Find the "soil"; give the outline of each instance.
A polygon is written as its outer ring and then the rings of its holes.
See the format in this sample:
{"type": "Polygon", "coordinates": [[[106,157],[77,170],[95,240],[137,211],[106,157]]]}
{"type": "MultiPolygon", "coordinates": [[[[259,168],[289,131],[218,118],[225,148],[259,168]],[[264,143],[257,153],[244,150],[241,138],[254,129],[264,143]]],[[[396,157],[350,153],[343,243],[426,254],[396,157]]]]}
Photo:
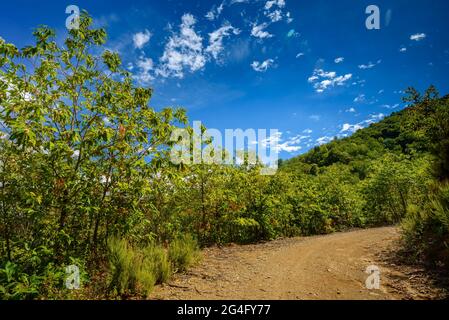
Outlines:
{"type": "Polygon", "coordinates": [[[278,300],[309,300],[313,299],[338,300],[411,300],[444,299],[449,293],[422,268],[396,263],[395,254],[399,247],[400,234],[397,228],[386,227],[366,230],[358,230],[330,235],[284,239],[255,245],[214,247],[203,250],[202,261],[185,274],[178,274],[167,284],[156,287],[151,299],[186,300],[278,300]],[[378,266],[380,283],[379,288],[367,289],[366,280],[370,276],[365,270],[370,266],[378,266]]]}

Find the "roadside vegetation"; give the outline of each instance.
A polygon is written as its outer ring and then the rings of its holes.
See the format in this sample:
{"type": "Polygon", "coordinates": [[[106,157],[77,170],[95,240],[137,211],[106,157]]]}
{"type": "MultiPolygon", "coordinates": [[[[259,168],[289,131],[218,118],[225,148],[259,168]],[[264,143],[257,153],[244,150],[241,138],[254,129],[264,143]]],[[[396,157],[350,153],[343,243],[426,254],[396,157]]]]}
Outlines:
{"type": "Polygon", "coordinates": [[[245,161],[240,165],[175,165],[170,161],[171,131],[178,127],[186,127],[188,122],[184,110],[171,108],[156,110],[148,106],[153,90],[135,86],[132,75],[123,69],[118,54],[103,49],[106,39],[105,30],[91,28],[92,19],[84,12],[79,30],[71,30],[63,45],[56,42],[54,31],[42,26],[34,32],[35,45],[20,49],[0,39],[0,299],[75,298],[147,298],[155,284],[166,283],[174,272],[183,272],[199,259],[199,247],[215,244],[248,243],[284,237],[330,233],[356,227],[368,227],[401,223],[404,230],[404,247],[415,259],[448,269],[449,213],[449,97],[439,98],[436,89],[431,87],[421,96],[413,89],[408,90],[409,107],[349,137],[317,147],[304,155],[281,163],[279,172],[273,176],[259,175],[263,165],[250,165],[245,161]],[[65,286],[66,270],[70,264],[80,268],[81,290],[68,290],[65,286]]]}

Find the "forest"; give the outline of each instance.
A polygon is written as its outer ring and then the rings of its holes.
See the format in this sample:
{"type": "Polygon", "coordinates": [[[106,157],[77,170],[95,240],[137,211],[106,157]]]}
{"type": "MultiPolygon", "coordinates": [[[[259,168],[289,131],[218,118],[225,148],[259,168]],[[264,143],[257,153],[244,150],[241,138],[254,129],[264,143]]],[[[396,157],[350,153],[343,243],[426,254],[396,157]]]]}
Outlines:
{"type": "Polygon", "coordinates": [[[54,30],[41,26],[34,31],[35,44],[21,49],[0,39],[0,299],[85,299],[97,298],[120,299],[149,297],[155,285],[165,282],[175,273],[184,271],[201,259],[200,248],[212,245],[246,244],[286,237],[326,234],[350,229],[399,224],[402,231],[403,252],[411,262],[449,271],[449,96],[440,97],[435,87],[431,86],[422,94],[409,87],[403,100],[408,104],[406,108],[343,139],[335,139],[298,157],[280,162],[277,174],[268,177],[260,174],[263,164],[222,165],[201,163],[196,165],[174,164],[170,161],[171,133],[175,128],[188,127],[185,110],[169,108],[155,111],[149,104],[154,91],[135,85],[132,75],[122,67],[119,55],[105,49],[106,31],[92,27],[92,20],[85,12],[81,17],[80,28],[71,30],[63,43],[57,42],[54,30]],[[69,290],[66,285],[66,267],[75,265],[80,271],[80,290],[69,290]]]}

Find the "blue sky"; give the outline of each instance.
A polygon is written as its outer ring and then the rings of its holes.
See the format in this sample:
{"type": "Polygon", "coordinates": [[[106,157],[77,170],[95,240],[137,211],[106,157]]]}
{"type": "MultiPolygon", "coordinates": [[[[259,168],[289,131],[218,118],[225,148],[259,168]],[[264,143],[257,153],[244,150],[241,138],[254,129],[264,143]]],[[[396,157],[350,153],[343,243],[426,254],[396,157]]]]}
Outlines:
{"type": "Polygon", "coordinates": [[[278,138],[282,158],[288,158],[299,154],[336,136],[342,137],[404,107],[401,102],[402,92],[409,85],[421,90],[434,83],[443,95],[449,93],[449,2],[445,0],[421,1],[400,0],[380,1],[342,0],[338,1],[320,0],[295,0],[139,1],[135,0],[121,1],[17,1],[3,3],[0,15],[0,37],[19,46],[24,46],[32,42],[31,32],[38,24],[46,24],[56,29],[61,38],[65,33],[66,7],[73,3],[93,15],[96,25],[107,28],[109,36],[107,47],[120,53],[125,67],[132,71],[138,83],[156,89],[152,104],[156,109],[165,106],[179,106],[187,108],[190,121],[201,120],[207,127],[221,129],[277,129],[282,133],[278,138]],[[373,4],[380,8],[381,20],[380,30],[369,30],[365,27],[366,7],[373,4]]]}

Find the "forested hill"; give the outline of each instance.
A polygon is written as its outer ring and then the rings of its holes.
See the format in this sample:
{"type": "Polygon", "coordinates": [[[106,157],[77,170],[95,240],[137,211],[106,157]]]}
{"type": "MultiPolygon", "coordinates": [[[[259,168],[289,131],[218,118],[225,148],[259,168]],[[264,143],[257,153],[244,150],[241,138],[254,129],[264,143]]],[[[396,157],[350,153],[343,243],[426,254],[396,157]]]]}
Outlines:
{"type": "Polygon", "coordinates": [[[373,123],[369,127],[358,130],[352,136],[341,139],[336,139],[326,144],[319,146],[300,156],[281,162],[282,171],[293,172],[310,173],[315,174],[324,167],[328,167],[334,164],[342,164],[351,166],[353,173],[357,172],[363,180],[365,176],[368,163],[372,160],[378,159],[388,153],[401,154],[411,157],[431,153],[434,143],[428,131],[432,124],[437,106],[446,104],[449,100],[449,95],[433,101],[426,97],[402,110],[394,113],[377,123],[373,123]]]}

